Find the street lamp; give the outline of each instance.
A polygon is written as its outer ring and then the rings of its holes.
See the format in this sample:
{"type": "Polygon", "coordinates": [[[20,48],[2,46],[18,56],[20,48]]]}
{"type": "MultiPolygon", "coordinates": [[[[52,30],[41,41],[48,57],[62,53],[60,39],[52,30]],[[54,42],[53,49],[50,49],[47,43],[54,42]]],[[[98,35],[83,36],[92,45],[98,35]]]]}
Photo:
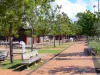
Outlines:
{"type": "Polygon", "coordinates": [[[93,5],[94,11],[95,14],[95,9],[96,5],[93,5]]]}
{"type": "Polygon", "coordinates": [[[98,1],[98,14],[99,12],[99,0],[98,1]]]}
{"type": "Polygon", "coordinates": [[[99,0],[98,1],[98,19],[99,17],[99,0]]]}

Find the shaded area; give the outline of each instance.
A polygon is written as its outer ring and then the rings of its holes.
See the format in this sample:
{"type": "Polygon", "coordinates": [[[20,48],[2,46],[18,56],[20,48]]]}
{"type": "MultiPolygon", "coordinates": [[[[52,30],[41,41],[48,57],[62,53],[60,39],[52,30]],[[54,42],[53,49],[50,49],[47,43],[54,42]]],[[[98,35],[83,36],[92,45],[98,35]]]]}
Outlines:
{"type": "Polygon", "coordinates": [[[100,72],[100,68],[95,68],[96,73],[99,74],[100,72]]]}
{"type": "Polygon", "coordinates": [[[8,64],[1,64],[1,66],[5,66],[5,68],[9,69],[13,69],[13,71],[23,71],[25,68],[26,70],[26,66],[23,65],[18,63],[19,64],[16,64],[12,63],[15,64],[11,66],[10,67],[11,63],[6,63],[8,64]],[[8,65],[10,66],[7,66],[8,65]]]}
{"type": "Polygon", "coordinates": [[[95,70],[98,75],[100,72],[100,62],[98,60],[100,60],[100,59],[96,58],[96,56],[92,56],[93,62],[96,69],[95,70]],[[96,60],[94,60],[95,58],[96,60]]]}
{"type": "Polygon", "coordinates": [[[88,48],[84,48],[85,55],[86,54],[89,56],[95,56],[96,54],[95,50],[93,48],[89,47],[88,48]]]}
{"type": "Polygon", "coordinates": [[[88,55],[84,52],[76,52],[74,53],[63,53],[58,55],[58,57],[62,57],[73,56],[86,56],[88,55]]]}
{"type": "MultiPolygon", "coordinates": [[[[92,58],[55,58],[55,60],[92,60],[92,58]]],[[[100,61],[100,58],[93,58],[93,60],[95,60],[99,59],[100,61]]]]}
{"type": "MultiPolygon", "coordinates": [[[[69,73],[74,74],[78,74],[89,73],[95,73],[95,68],[93,68],[89,66],[84,67],[76,66],[70,66],[66,67],[66,68],[62,66],[62,67],[52,69],[51,71],[50,69],[48,73],[51,74],[56,74],[58,72],[69,73]]],[[[89,74],[87,74],[87,75],[88,75],[89,74]]]]}
{"type": "Polygon", "coordinates": [[[28,68],[24,65],[22,65],[13,70],[14,71],[22,71],[28,68]]]}
{"type": "MultiPolygon", "coordinates": [[[[34,62],[28,65],[28,69],[29,68],[31,69],[29,70],[34,69],[41,65],[38,60],[37,62],[36,60],[36,62],[34,62]],[[36,63],[39,65],[37,67],[35,64],[36,63]]],[[[22,71],[26,69],[27,69],[27,65],[23,65],[21,63],[19,67],[18,65],[13,71],[22,71]]],[[[12,67],[14,67],[13,65],[12,67]]],[[[15,66],[16,66],[16,65],[15,64],[15,66]]]]}

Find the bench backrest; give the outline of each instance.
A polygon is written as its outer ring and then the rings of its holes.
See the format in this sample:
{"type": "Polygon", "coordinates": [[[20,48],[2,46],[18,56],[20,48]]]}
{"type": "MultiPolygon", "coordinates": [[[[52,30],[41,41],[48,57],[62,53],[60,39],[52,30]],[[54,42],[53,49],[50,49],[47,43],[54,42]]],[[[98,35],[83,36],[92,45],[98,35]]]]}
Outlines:
{"type": "Polygon", "coordinates": [[[38,51],[36,50],[34,50],[34,51],[22,54],[23,60],[27,59],[31,59],[29,58],[34,57],[38,55],[38,51]]]}

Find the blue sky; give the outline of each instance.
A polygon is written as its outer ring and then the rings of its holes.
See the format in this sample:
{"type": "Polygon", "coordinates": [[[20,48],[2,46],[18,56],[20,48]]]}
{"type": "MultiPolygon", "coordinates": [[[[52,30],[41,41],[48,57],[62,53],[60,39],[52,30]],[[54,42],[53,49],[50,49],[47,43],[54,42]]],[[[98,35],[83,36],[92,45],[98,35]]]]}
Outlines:
{"type": "Polygon", "coordinates": [[[65,12],[69,17],[71,19],[74,21],[75,20],[77,20],[75,16],[78,12],[85,12],[86,10],[90,10],[92,13],[94,11],[93,6],[94,5],[96,5],[95,11],[97,11],[98,2],[97,4],[97,1],[99,0],[55,0],[55,5],[62,5],[62,7],[61,12],[65,12]]]}
{"type": "Polygon", "coordinates": [[[87,4],[86,8],[89,10],[92,10],[94,8],[91,6],[91,2],[93,6],[93,4],[97,6],[97,1],[99,0],[69,0],[70,2],[75,3],[78,1],[80,1],[81,3],[81,1],[86,4],[87,4]]]}

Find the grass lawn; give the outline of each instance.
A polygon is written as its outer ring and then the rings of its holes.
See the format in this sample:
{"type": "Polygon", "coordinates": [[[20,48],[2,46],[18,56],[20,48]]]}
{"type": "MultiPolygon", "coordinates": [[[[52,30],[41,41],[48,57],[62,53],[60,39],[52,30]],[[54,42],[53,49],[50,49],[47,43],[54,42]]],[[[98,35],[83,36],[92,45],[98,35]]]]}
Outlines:
{"type": "Polygon", "coordinates": [[[14,69],[20,66],[22,65],[20,64],[21,62],[21,60],[14,60],[14,63],[10,63],[10,61],[8,60],[4,60],[6,61],[2,61],[0,64],[0,68],[5,69],[14,69]]]}
{"type": "Polygon", "coordinates": [[[89,46],[95,49],[96,52],[100,52],[100,42],[94,40],[89,42],[89,46]]]}
{"type": "Polygon", "coordinates": [[[70,42],[67,42],[69,43],[63,43],[65,44],[58,46],[60,45],[56,45],[56,47],[55,47],[44,48],[37,51],[40,53],[53,54],[58,54],[59,53],[66,48],[67,48],[74,43],[70,42]]]}
{"type": "Polygon", "coordinates": [[[60,53],[62,50],[40,50],[37,52],[41,53],[45,53],[56,54],[60,53]]]}
{"type": "MultiPolygon", "coordinates": [[[[0,64],[0,68],[3,69],[11,69],[15,71],[21,71],[27,68],[26,67],[26,66],[21,64],[21,60],[14,60],[14,63],[10,63],[10,61],[8,60],[6,60],[1,63],[0,64]]],[[[39,65],[34,65],[34,63],[30,65],[29,66],[30,70],[34,70],[39,67],[45,63],[47,62],[45,61],[42,62],[44,63],[38,62],[37,64],[39,65]]]]}
{"type": "Polygon", "coordinates": [[[63,50],[73,44],[73,42],[70,42],[66,43],[62,44],[64,45],[60,44],[62,45],[56,44],[56,47],[53,47],[53,44],[52,46],[50,45],[43,47],[45,48],[39,49],[42,50],[63,50]]]}

